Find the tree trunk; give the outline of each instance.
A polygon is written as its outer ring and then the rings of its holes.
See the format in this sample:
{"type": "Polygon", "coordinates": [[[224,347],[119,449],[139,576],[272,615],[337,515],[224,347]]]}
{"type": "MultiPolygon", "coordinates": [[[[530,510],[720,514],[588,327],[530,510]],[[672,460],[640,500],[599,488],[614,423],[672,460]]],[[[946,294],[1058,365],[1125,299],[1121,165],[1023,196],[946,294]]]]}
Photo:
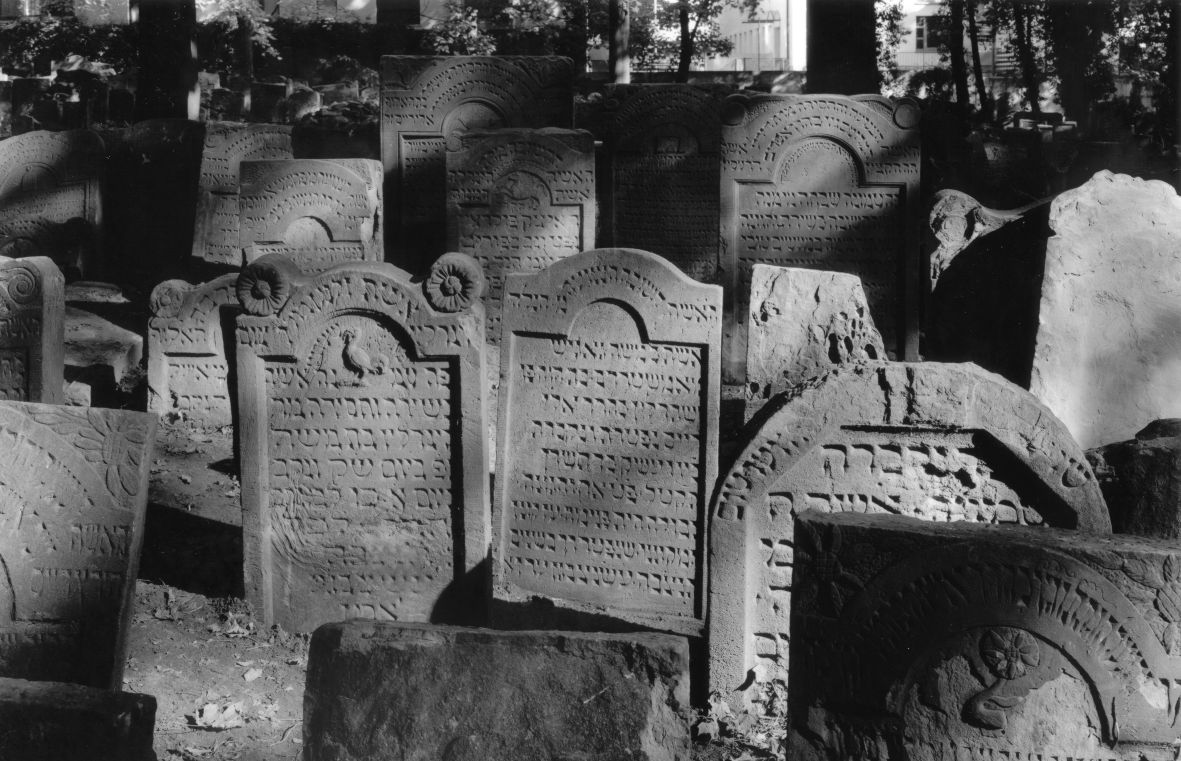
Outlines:
{"type": "Polygon", "coordinates": [[[961,112],[966,115],[970,104],[967,73],[965,64],[963,39],[964,35],[964,0],[950,0],[949,8],[950,12],[950,22],[948,32],[948,44],[951,61],[953,79],[955,86],[957,104],[961,112]]]}
{"type": "Polygon", "coordinates": [[[1040,114],[1040,92],[1039,79],[1035,53],[1033,49],[1033,22],[1032,13],[1028,12],[1021,0],[1016,0],[1012,5],[1014,24],[1014,38],[1027,99],[1030,103],[1030,110],[1035,114],[1040,114]]]}
{"type": "Polygon", "coordinates": [[[620,84],[630,83],[631,77],[629,46],[630,36],[630,15],[629,0],[610,0],[609,7],[609,66],[612,82],[620,84]]]}
{"type": "Polygon", "coordinates": [[[976,0],[967,0],[965,8],[972,59],[973,72],[980,103],[980,113],[982,118],[986,123],[991,121],[993,117],[993,106],[991,94],[987,89],[984,78],[979,48],[979,33],[976,14],[976,0]]]}
{"type": "Polygon", "coordinates": [[[690,9],[689,0],[681,0],[678,4],[678,18],[680,33],[680,43],[678,67],[676,81],[680,83],[687,83],[694,50],[694,41],[690,26],[690,9]]]}

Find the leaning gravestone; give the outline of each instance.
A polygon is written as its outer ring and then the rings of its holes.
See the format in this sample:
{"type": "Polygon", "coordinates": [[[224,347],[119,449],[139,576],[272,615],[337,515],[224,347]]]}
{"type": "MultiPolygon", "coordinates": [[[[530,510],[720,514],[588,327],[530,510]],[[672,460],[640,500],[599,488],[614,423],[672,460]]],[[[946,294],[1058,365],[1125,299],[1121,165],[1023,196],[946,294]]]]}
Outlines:
{"type": "Polygon", "coordinates": [[[102,274],[98,242],[101,213],[100,187],[105,153],[104,141],[96,134],[85,129],[59,132],[35,131],[0,141],[0,257],[47,256],[70,274],[93,278],[102,274]]]}
{"type": "Polygon", "coordinates": [[[279,160],[292,158],[291,127],[267,124],[250,124],[211,121],[206,123],[205,141],[201,161],[196,222],[193,238],[192,257],[200,262],[237,267],[243,263],[239,243],[239,169],[241,162],[251,160],[279,160]]]}
{"type": "Polygon", "coordinates": [[[336,264],[351,261],[383,261],[383,244],[380,226],[382,173],[380,161],[364,159],[325,160],[302,159],[282,161],[248,161],[241,164],[239,245],[246,262],[271,254],[282,254],[293,260],[304,272],[318,272],[336,264]]]}
{"type": "Polygon", "coordinates": [[[306,281],[286,258],[271,254],[252,263],[240,276],[236,289],[245,314],[238,318],[237,343],[246,596],[268,625],[275,623],[290,631],[308,632],[324,622],[359,617],[393,620],[455,620],[466,612],[477,618],[486,601],[489,518],[485,420],[482,308],[462,286],[482,277],[473,261],[451,256],[447,276],[433,276],[418,286],[393,265],[370,263],[342,264],[306,281]]]}
{"type": "Polygon", "coordinates": [[[1170,185],[1101,171],[1085,184],[1058,196],[1051,206],[1050,225],[1054,232],[1047,244],[1039,320],[1030,390],[1057,414],[1084,447],[1092,447],[1129,439],[1152,420],[1181,416],[1181,400],[1175,390],[1181,382],[1181,344],[1176,340],[1181,318],[1181,200],[1170,185]]]}
{"type": "Polygon", "coordinates": [[[880,96],[791,95],[736,95],[728,99],[723,114],[721,189],[721,263],[735,290],[749,266],[756,263],[836,271],[857,275],[862,281],[874,319],[888,349],[899,357],[917,358],[920,236],[919,185],[921,159],[918,106],[908,99],[895,104],[880,96]]]}
{"type": "Polygon", "coordinates": [[[3,530],[0,534],[0,676],[39,680],[65,681],[112,689],[121,687],[126,643],[145,515],[148,473],[156,423],[154,414],[12,402],[0,404],[0,450],[5,453],[4,469],[0,469],[0,494],[4,494],[3,530]]]}
{"type": "Polygon", "coordinates": [[[710,684],[735,705],[751,699],[756,690],[736,693],[754,671],[763,686],[786,683],[789,645],[788,616],[792,592],[792,527],[796,515],[810,509],[826,512],[887,512],[938,521],[1041,524],[1098,532],[1111,530],[1105,504],[1083,452],[1053,415],[1027,392],[972,365],[876,363],[844,367],[772,400],[758,417],[760,423],[720,484],[711,508],[710,593],[710,684]]]}
{"type": "MultiPolygon", "coordinates": [[[[490,346],[499,345],[501,301],[505,277],[512,272],[534,272],[568,256],[593,248],[596,224],[595,199],[594,140],[589,132],[557,129],[508,129],[468,132],[452,141],[454,147],[447,150],[447,249],[471,255],[483,268],[488,286],[484,301],[487,314],[487,334],[490,346]]],[[[495,366],[496,351],[491,354],[495,366]]]]}
{"type": "Polygon", "coordinates": [[[28,401],[58,404],[63,403],[64,341],[64,278],[54,262],[45,257],[29,257],[17,260],[0,257],[0,399],[14,401],[28,401]]]}
{"type": "Polygon", "coordinates": [[[823,515],[810,513],[796,521],[795,584],[800,591],[793,605],[788,758],[864,758],[919,761],[958,759],[1072,759],[1079,761],[1168,758],[1176,749],[1177,687],[1181,677],[1181,556],[1174,542],[1117,536],[1090,536],[1071,531],[962,524],[937,525],[886,515],[823,515]]]}
{"type": "Polygon", "coordinates": [[[386,56],[382,57],[381,95],[381,153],[386,175],[387,245],[395,263],[417,274],[444,252],[445,208],[445,149],[448,139],[466,130],[503,127],[571,127],[573,118],[573,64],[568,58],[550,57],[482,56],[386,56]]]}
{"type": "Polygon", "coordinates": [[[721,126],[720,116],[724,97],[733,91],[728,87],[675,84],[606,86],[601,126],[595,133],[603,142],[605,161],[601,191],[602,245],[634,247],[664,256],[692,278],[712,282],[717,275],[721,126]]]}
{"type": "Polygon", "coordinates": [[[234,356],[225,349],[233,346],[234,320],[239,311],[236,293],[237,276],[231,273],[197,286],[181,280],[164,281],[151,292],[148,337],[148,410],[160,414],[162,419],[156,463],[151,480],[151,502],[185,510],[222,522],[239,523],[241,512],[235,484],[228,474],[234,455],[232,427],[236,402],[232,392],[234,356]]]}
{"type": "Polygon", "coordinates": [[[510,274],[504,292],[496,505],[498,517],[494,547],[494,591],[499,601],[522,603],[533,597],[549,598],[561,608],[682,633],[701,634],[704,616],[704,568],[700,561],[706,542],[705,508],[716,477],[722,288],[693,281],[659,256],[632,249],[597,249],[565,259],[536,274],[510,274]]]}

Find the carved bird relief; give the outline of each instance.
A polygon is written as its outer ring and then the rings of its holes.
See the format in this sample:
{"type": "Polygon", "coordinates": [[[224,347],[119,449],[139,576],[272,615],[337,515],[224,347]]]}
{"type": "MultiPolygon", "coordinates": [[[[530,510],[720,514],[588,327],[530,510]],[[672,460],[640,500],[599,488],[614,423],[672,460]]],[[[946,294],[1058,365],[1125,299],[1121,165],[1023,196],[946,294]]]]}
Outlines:
{"type": "Polygon", "coordinates": [[[360,331],[351,329],[341,332],[344,345],[342,356],[344,367],[358,376],[351,384],[359,387],[368,385],[366,374],[380,375],[384,373],[386,362],[385,357],[379,355],[375,363],[369,353],[360,346],[361,335],[360,331]]]}

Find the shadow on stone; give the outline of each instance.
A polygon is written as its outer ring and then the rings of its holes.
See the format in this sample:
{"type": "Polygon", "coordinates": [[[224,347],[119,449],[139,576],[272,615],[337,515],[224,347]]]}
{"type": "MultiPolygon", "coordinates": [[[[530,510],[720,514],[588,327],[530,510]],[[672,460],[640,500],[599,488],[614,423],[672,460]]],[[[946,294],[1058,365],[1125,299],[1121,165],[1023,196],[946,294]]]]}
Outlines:
{"type": "Polygon", "coordinates": [[[243,597],[241,528],[191,515],[153,503],[148,506],[144,544],[139,573],[139,578],[211,597],[243,597]]]}

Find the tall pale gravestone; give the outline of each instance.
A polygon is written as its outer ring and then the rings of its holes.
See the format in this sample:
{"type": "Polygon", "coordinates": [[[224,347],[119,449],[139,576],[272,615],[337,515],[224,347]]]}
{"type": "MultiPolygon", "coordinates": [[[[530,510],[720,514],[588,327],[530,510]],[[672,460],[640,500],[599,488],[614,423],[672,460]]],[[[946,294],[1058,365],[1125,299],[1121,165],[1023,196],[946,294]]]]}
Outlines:
{"type": "Polygon", "coordinates": [[[705,510],[716,476],[722,288],[698,283],[655,254],[631,249],[597,249],[564,259],[537,274],[509,274],[504,292],[494,559],[494,591],[499,602],[528,603],[532,597],[547,598],[560,608],[680,633],[701,634],[705,614],[703,557],[707,534],[705,510]]]}
{"type": "Polygon", "coordinates": [[[1061,423],[1029,393],[973,365],[878,363],[844,367],[771,400],[717,491],[711,508],[709,682],[734,706],[757,700],[767,684],[787,683],[793,556],[793,522],[804,511],[900,514],[937,522],[960,521],[1054,526],[1096,532],[1110,532],[1110,522],[1099,487],[1084,454],[1061,423]],[[759,684],[738,693],[754,674],[759,684]]]}
{"type": "Polygon", "coordinates": [[[558,129],[508,129],[467,132],[451,141],[455,148],[447,150],[447,248],[473,256],[481,265],[487,279],[486,307],[489,344],[498,346],[502,294],[505,278],[510,272],[534,272],[568,256],[593,248],[596,226],[594,140],[590,132],[558,129]]]}
{"type": "Polygon", "coordinates": [[[103,275],[99,243],[102,216],[101,183],[105,153],[103,141],[96,133],[86,130],[72,130],[63,132],[34,131],[0,141],[0,255],[9,257],[46,256],[72,274],[92,278],[103,275]]]}
{"type": "Polygon", "coordinates": [[[735,290],[753,263],[826,270],[856,275],[861,279],[875,323],[893,357],[917,359],[920,238],[919,180],[920,176],[919,107],[907,99],[896,103],[880,96],[794,95],[735,95],[727,100],[722,116],[720,260],[735,290]]]}
{"type": "Polygon", "coordinates": [[[721,125],[722,102],[733,90],[728,87],[676,84],[608,85],[604,94],[602,129],[595,134],[604,142],[605,172],[601,182],[602,232],[599,245],[634,247],[664,256],[694,279],[711,282],[717,277],[721,125]]]}
{"type": "Polygon", "coordinates": [[[284,161],[249,161],[241,163],[239,196],[240,208],[239,246],[247,263],[268,254],[282,254],[293,260],[306,272],[316,272],[347,261],[382,261],[383,255],[381,224],[381,193],[382,175],[380,161],[364,159],[339,159],[329,160],[300,159],[284,161]]]}
{"type": "Polygon", "coordinates": [[[1176,685],[1181,677],[1181,556],[1175,541],[1089,535],[1073,531],[959,524],[934,525],[897,516],[809,513],[796,522],[795,582],[800,591],[792,609],[792,672],[787,759],[860,758],[919,761],[958,759],[1071,759],[1078,761],[1167,758],[1176,748],[1176,685]]]}
{"type": "Polygon", "coordinates": [[[1181,417],[1181,399],[1175,391],[1181,382],[1181,265],[1181,200],[1169,184],[1101,171],[1085,184],[1058,196],[1051,205],[1050,225],[1055,234],[1048,240],[1030,390],[1058,415],[1083,446],[1088,448],[1126,440],[1157,418],[1181,417]]]}
{"type": "Polygon", "coordinates": [[[388,264],[359,263],[336,266],[308,280],[283,256],[269,254],[245,268],[236,289],[244,312],[237,322],[237,359],[246,597],[266,623],[304,633],[323,623],[357,617],[385,620],[428,621],[479,618],[486,604],[489,519],[483,353],[483,312],[471,286],[482,277],[471,258],[452,256],[422,284],[412,283],[408,274],[388,264]]]}
{"type": "Polygon", "coordinates": [[[64,340],[64,277],[53,261],[45,257],[31,257],[16,259],[0,258],[0,399],[63,404],[64,340]]]}
{"type": "Polygon", "coordinates": [[[0,494],[4,494],[0,536],[0,677],[73,682],[110,689],[120,689],[145,515],[148,475],[156,424],[154,414],[0,401],[0,450],[5,453],[4,468],[0,469],[0,494]]]}
{"type": "Polygon", "coordinates": [[[233,267],[241,267],[242,257],[239,240],[239,166],[244,161],[280,160],[293,158],[290,126],[207,121],[200,170],[197,213],[193,239],[192,258],[200,262],[233,267]]]}
{"type": "Polygon", "coordinates": [[[386,177],[387,245],[392,262],[414,273],[423,272],[445,249],[446,180],[445,151],[449,140],[464,131],[508,127],[572,127],[573,117],[573,66],[570,59],[553,57],[487,56],[383,56],[381,80],[381,148],[386,177]]]}

